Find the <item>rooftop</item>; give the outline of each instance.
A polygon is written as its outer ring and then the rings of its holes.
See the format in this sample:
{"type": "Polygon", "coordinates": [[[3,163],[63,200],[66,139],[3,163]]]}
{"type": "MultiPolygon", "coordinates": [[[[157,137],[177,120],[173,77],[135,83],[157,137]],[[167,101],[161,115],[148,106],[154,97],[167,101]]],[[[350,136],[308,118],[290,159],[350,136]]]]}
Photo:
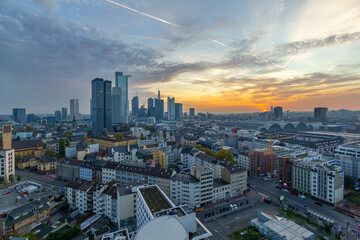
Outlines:
{"type": "Polygon", "coordinates": [[[180,181],[188,183],[199,183],[199,180],[191,175],[182,174],[178,173],[176,173],[172,179],[174,181],[180,181]]]}
{"type": "Polygon", "coordinates": [[[148,187],[140,188],[139,190],[143,197],[150,210],[153,214],[162,210],[172,208],[172,206],[168,201],[161,191],[159,190],[157,186],[152,186],[148,187]]]}
{"type": "Polygon", "coordinates": [[[78,178],[77,178],[73,180],[73,181],[66,184],[65,187],[70,187],[68,188],[76,189],[82,191],[87,191],[93,186],[95,182],[94,181],[90,181],[78,178]]]}

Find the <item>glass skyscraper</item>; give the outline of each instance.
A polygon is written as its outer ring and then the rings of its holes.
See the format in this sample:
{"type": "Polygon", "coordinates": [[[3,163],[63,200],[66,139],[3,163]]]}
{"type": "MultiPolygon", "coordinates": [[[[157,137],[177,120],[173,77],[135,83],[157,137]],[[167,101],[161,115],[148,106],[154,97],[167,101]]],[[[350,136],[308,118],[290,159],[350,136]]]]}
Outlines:
{"type": "Polygon", "coordinates": [[[115,86],[113,89],[113,117],[112,122],[115,123],[127,123],[128,121],[129,110],[128,91],[128,78],[132,76],[130,75],[125,75],[124,76],[122,72],[115,72],[115,86]]]}
{"type": "Polygon", "coordinates": [[[79,100],[77,99],[70,99],[70,118],[71,120],[75,119],[76,120],[80,118],[79,109],[79,100]]]}
{"type": "Polygon", "coordinates": [[[102,78],[95,78],[92,82],[92,89],[91,110],[92,128],[92,132],[93,136],[98,136],[103,133],[112,131],[112,108],[111,89],[112,85],[111,81],[100,79],[102,78]]]}
{"type": "Polygon", "coordinates": [[[133,97],[132,102],[132,114],[136,119],[139,115],[139,100],[138,96],[134,96],[136,97],[133,97]]]}

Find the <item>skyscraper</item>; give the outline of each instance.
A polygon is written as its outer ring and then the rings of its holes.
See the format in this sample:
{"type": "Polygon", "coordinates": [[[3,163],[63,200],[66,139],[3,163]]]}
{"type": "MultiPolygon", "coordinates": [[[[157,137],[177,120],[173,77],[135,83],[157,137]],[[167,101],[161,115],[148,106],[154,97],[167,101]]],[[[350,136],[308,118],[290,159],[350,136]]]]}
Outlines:
{"type": "Polygon", "coordinates": [[[67,118],[67,108],[62,108],[61,111],[61,118],[62,120],[66,120],[67,118]]]}
{"type": "Polygon", "coordinates": [[[91,110],[92,128],[92,132],[93,136],[98,136],[105,132],[112,132],[112,108],[111,89],[111,85],[112,85],[111,81],[100,79],[102,78],[95,78],[92,82],[92,89],[91,110]]]}
{"type": "Polygon", "coordinates": [[[168,120],[175,120],[175,100],[174,96],[173,98],[168,97],[167,100],[167,106],[168,120]]]}
{"type": "Polygon", "coordinates": [[[195,115],[195,108],[189,108],[189,115],[190,117],[194,117],[195,115]]]}
{"type": "Polygon", "coordinates": [[[55,118],[56,121],[60,121],[62,116],[61,113],[61,111],[60,110],[56,110],[54,114],[55,118]]]}
{"type": "Polygon", "coordinates": [[[318,120],[326,120],[326,118],[327,108],[323,107],[316,107],[318,108],[314,108],[314,118],[318,120]]]}
{"type": "Polygon", "coordinates": [[[12,110],[13,120],[15,121],[26,122],[26,109],[24,108],[13,108],[12,110]]]}
{"type": "Polygon", "coordinates": [[[73,119],[78,120],[80,118],[79,109],[79,100],[77,99],[70,99],[70,119],[73,120],[73,119]]]}
{"type": "Polygon", "coordinates": [[[124,76],[122,72],[115,72],[115,86],[113,89],[113,113],[114,115],[112,123],[127,123],[128,121],[129,110],[128,91],[128,78],[132,76],[130,75],[125,75],[124,76]]]}
{"type": "Polygon", "coordinates": [[[139,100],[138,96],[134,96],[136,97],[133,97],[132,102],[132,114],[136,119],[139,115],[139,100]]]}
{"type": "Polygon", "coordinates": [[[158,97],[159,98],[155,99],[155,111],[156,119],[159,120],[164,118],[164,102],[160,97],[160,91],[158,91],[158,97]]]}
{"type": "Polygon", "coordinates": [[[153,98],[148,98],[147,101],[148,110],[150,108],[152,108],[154,107],[154,99],[153,98]]]}
{"type": "Polygon", "coordinates": [[[273,109],[274,111],[274,116],[275,120],[282,120],[283,116],[283,108],[279,106],[278,106],[273,109]]]}
{"type": "Polygon", "coordinates": [[[175,119],[178,120],[182,119],[183,117],[182,108],[182,104],[180,103],[175,103],[175,119]]]}

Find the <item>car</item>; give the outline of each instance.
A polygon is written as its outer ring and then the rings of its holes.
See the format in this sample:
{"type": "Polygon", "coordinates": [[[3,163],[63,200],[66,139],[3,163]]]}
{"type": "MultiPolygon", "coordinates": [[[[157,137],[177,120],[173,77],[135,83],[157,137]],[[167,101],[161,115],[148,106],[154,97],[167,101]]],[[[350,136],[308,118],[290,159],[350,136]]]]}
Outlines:
{"type": "Polygon", "coordinates": [[[281,190],[288,193],[289,191],[286,189],[284,188],[281,190]]]}
{"type": "Polygon", "coordinates": [[[232,204],[236,207],[237,207],[237,204],[232,204]]]}
{"type": "Polygon", "coordinates": [[[282,186],[278,185],[275,187],[278,189],[282,189],[282,186]]]}
{"type": "Polygon", "coordinates": [[[235,206],[232,204],[229,205],[231,209],[232,208],[235,206]]]}
{"type": "Polygon", "coordinates": [[[304,199],[306,199],[306,196],[304,195],[299,195],[299,198],[304,199]]]}
{"type": "Polygon", "coordinates": [[[293,191],[292,191],[289,193],[295,196],[298,196],[298,193],[293,191]]]}
{"type": "Polygon", "coordinates": [[[270,198],[264,198],[264,202],[270,204],[272,201],[270,198]]]}
{"type": "Polygon", "coordinates": [[[237,207],[236,205],[234,208],[235,210],[239,208],[237,207]]]}

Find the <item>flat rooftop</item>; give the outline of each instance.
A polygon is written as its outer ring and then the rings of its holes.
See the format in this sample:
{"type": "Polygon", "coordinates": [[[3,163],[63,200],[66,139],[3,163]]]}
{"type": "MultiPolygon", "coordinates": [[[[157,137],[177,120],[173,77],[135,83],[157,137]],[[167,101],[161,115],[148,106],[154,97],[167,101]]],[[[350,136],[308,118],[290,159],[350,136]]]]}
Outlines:
{"type": "Polygon", "coordinates": [[[173,207],[159,189],[155,186],[150,186],[152,187],[148,187],[139,189],[145,201],[149,208],[152,213],[153,214],[160,211],[165,209],[169,209],[173,207]]]}
{"type": "Polygon", "coordinates": [[[158,217],[166,215],[177,215],[179,217],[185,216],[187,213],[180,207],[176,207],[171,209],[166,209],[162,211],[155,213],[156,217],[158,217]]]}

